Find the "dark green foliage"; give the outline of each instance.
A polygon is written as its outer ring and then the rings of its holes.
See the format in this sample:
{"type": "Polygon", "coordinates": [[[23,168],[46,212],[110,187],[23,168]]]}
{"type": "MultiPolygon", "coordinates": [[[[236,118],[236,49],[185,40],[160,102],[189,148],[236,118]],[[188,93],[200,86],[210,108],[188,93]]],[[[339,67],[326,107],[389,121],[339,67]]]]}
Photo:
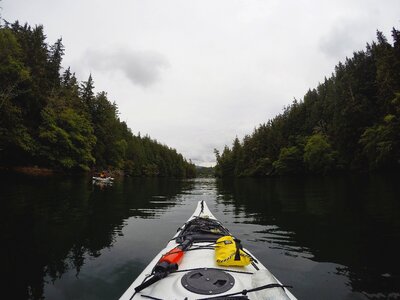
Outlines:
{"type": "Polygon", "coordinates": [[[303,155],[301,149],[295,146],[290,147],[285,147],[281,149],[279,157],[273,164],[278,174],[282,175],[285,174],[298,174],[303,172],[303,155]]]}
{"type": "Polygon", "coordinates": [[[11,30],[5,28],[0,30],[0,154],[6,162],[22,152],[31,151],[34,147],[34,143],[26,126],[23,122],[23,110],[16,99],[24,92],[24,86],[30,79],[30,74],[29,70],[22,62],[23,53],[17,39],[11,30]]]}
{"type": "Polygon", "coordinates": [[[377,31],[377,41],[367,45],[366,51],[355,52],[352,58],[346,59],[345,63],[339,63],[331,77],[326,79],[315,89],[309,90],[300,101],[295,100],[283,112],[265,124],[261,124],[252,134],[245,137],[241,143],[235,140],[233,149],[226,147],[221,155],[216,151],[217,164],[215,168],[217,176],[266,176],[274,174],[312,173],[323,174],[339,170],[377,170],[390,169],[399,170],[400,164],[400,32],[392,28],[393,46],[381,32],[377,31]]]}
{"type": "Polygon", "coordinates": [[[62,57],[64,54],[64,49],[65,49],[62,43],[62,39],[60,37],[54,45],[50,46],[50,48],[48,58],[50,66],[49,67],[49,81],[53,83],[53,87],[55,88],[59,87],[60,83],[60,73],[61,67],[62,57]]]}
{"type": "Polygon", "coordinates": [[[379,169],[396,169],[400,160],[400,94],[397,94],[395,99],[392,102],[393,110],[394,114],[389,114],[385,116],[381,122],[370,127],[366,128],[359,141],[363,148],[362,149],[363,154],[367,157],[370,169],[374,170],[379,169]]]}
{"type": "Polygon", "coordinates": [[[78,82],[74,74],[68,67],[61,75],[61,65],[64,49],[61,38],[53,45],[47,45],[42,26],[31,27],[26,24],[22,26],[17,22],[0,27],[0,164],[9,166],[28,165],[35,165],[65,170],[114,169],[123,169],[127,174],[135,176],[195,177],[196,173],[195,166],[186,160],[173,149],[161,144],[147,136],[143,138],[132,134],[126,123],[119,121],[117,104],[109,101],[105,92],[95,95],[92,75],[83,83],[78,82]]]}
{"type": "Polygon", "coordinates": [[[234,162],[232,152],[226,145],[222,154],[223,155],[219,155],[219,153],[216,149],[215,152],[217,161],[217,165],[215,170],[217,178],[218,177],[230,177],[234,176],[235,164],[235,160],[234,162]]]}
{"type": "Polygon", "coordinates": [[[71,108],[59,109],[49,106],[42,111],[42,124],[39,129],[39,139],[41,147],[39,154],[42,157],[53,167],[61,167],[65,169],[75,169],[80,168],[84,170],[89,170],[91,165],[96,161],[91,153],[96,142],[96,138],[93,133],[93,128],[88,120],[71,108]]]}
{"type": "Polygon", "coordinates": [[[239,173],[239,176],[243,176],[260,177],[271,175],[273,173],[274,169],[272,161],[268,158],[260,158],[253,164],[252,168],[247,169],[244,173],[239,173]]]}
{"type": "Polygon", "coordinates": [[[84,104],[86,110],[89,115],[93,115],[95,110],[93,101],[94,99],[94,83],[91,75],[90,73],[88,80],[83,82],[82,83],[79,90],[81,98],[84,104]]]}
{"type": "Polygon", "coordinates": [[[308,170],[313,173],[320,174],[324,174],[329,172],[334,168],[335,156],[336,155],[328,141],[327,137],[320,133],[318,133],[309,137],[307,142],[304,148],[304,161],[308,170]]]}

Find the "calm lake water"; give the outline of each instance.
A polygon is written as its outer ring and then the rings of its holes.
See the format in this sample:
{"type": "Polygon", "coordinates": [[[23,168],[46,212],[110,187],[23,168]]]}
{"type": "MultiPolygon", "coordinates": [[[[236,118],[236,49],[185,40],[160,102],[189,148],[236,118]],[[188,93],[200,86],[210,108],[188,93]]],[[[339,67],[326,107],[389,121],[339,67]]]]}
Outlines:
{"type": "Polygon", "coordinates": [[[94,186],[88,178],[2,176],[0,182],[0,213],[1,255],[3,263],[2,295],[13,295],[11,299],[117,299],[174,234],[193,212],[198,200],[205,200],[216,217],[239,238],[246,247],[285,284],[293,286],[291,290],[299,299],[400,299],[400,178],[375,176],[336,178],[302,178],[218,181],[211,179],[199,179],[186,181],[151,179],[120,179],[111,187],[94,186]]]}

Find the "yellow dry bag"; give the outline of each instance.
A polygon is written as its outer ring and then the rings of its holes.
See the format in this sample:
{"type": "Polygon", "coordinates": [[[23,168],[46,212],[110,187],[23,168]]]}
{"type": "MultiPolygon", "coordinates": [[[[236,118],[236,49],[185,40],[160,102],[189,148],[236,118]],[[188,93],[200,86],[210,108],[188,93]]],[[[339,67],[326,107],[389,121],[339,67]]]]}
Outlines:
{"type": "Polygon", "coordinates": [[[217,240],[215,248],[215,258],[218,265],[223,266],[246,266],[251,263],[252,260],[251,257],[242,250],[240,245],[240,241],[236,240],[231,236],[223,236],[217,240]]]}

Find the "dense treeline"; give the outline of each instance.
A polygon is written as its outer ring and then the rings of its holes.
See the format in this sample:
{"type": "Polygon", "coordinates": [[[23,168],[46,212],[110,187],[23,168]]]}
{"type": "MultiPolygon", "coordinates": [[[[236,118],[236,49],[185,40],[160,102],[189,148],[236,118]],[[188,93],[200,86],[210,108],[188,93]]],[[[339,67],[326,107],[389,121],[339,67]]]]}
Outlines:
{"type": "Polygon", "coordinates": [[[244,137],[243,141],[235,139],[231,148],[226,146],[222,152],[215,150],[217,162],[216,175],[221,177],[238,176],[265,176],[277,174],[302,174],[306,173],[323,174],[332,172],[356,170],[361,171],[398,170],[400,166],[400,31],[392,29],[393,44],[389,43],[382,32],[377,31],[377,41],[367,45],[366,50],[355,52],[352,58],[347,58],[344,64],[340,62],[335,68],[335,72],[315,89],[308,91],[301,101],[296,100],[281,113],[265,124],[260,125],[252,134],[244,137]]]}
{"type": "Polygon", "coordinates": [[[118,169],[124,170],[126,174],[137,176],[160,176],[191,177],[195,176],[195,166],[186,160],[173,149],[161,144],[147,136],[143,137],[134,135],[124,122],[119,119],[117,105],[109,101],[105,92],[95,94],[92,75],[87,81],[80,83],[70,69],[62,70],[61,64],[64,50],[61,38],[52,45],[47,44],[42,26],[19,25],[18,21],[12,24],[8,23],[0,27],[0,166],[20,166],[35,165],[63,170],[118,169]]]}

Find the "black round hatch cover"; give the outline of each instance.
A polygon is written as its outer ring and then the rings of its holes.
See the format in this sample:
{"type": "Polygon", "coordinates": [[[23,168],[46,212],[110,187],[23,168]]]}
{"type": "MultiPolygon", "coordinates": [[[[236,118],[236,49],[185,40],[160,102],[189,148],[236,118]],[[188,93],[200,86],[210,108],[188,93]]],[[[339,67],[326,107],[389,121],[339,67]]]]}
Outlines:
{"type": "Polygon", "coordinates": [[[182,285],[188,290],[194,293],[201,294],[206,294],[210,295],[215,294],[219,294],[227,291],[231,289],[234,285],[235,281],[233,276],[227,273],[222,270],[214,269],[209,269],[206,268],[194,270],[184,275],[181,280],[182,285]]]}

